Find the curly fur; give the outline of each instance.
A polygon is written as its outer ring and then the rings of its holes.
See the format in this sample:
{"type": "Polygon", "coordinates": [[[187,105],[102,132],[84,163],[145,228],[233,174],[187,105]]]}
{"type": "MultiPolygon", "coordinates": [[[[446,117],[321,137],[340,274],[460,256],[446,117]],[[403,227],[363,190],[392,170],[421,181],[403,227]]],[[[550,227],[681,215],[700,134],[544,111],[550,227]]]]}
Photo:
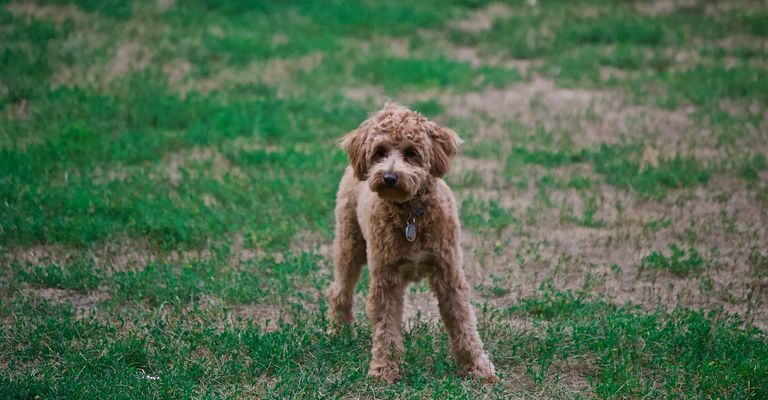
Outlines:
{"type": "Polygon", "coordinates": [[[496,381],[495,368],[485,350],[477,330],[477,323],[470,301],[470,289],[464,276],[457,205],[452,193],[441,177],[448,173],[450,159],[454,156],[461,141],[455,132],[428,120],[419,114],[396,104],[388,103],[384,108],[363,122],[360,127],[342,138],[339,146],[349,154],[350,164],[341,180],[335,212],[335,237],[333,245],[334,280],[328,290],[330,319],[336,326],[353,321],[353,295],[363,264],[369,264],[371,279],[366,310],[371,321],[373,334],[372,358],[369,375],[392,383],[400,377],[398,365],[404,349],[401,328],[404,295],[407,284],[426,277],[438,300],[440,313],[450,337],[453,351],[462,374],[496,381]],[[410,243],[404,233],[407,222],[417,208],[424,211],[416,219],[417,237],[410,243]],[[394,174],[398,177],[395,185],[384,184],[384,174],[394,174]]]}

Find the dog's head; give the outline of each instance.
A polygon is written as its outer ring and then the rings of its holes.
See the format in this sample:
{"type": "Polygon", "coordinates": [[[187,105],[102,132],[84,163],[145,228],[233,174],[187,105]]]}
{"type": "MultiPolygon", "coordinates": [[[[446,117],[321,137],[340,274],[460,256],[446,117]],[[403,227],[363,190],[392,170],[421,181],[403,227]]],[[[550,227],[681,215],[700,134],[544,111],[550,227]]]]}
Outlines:
{"type": "Polygon", "coordinates": [[[374,114],[362,123],[359,128],[345,135],[340,142],[340,147],[348,152],[350,163],[356,178],[361,181],[367,181],[370,189],[378,194],[385,201],[401,202],[408,201],[429,181],[430,177],[442,177],[448,172],[450,159],[456,154],[457,146],[462,142],[455,132],[428,120],[418,113],[393,103],[387,103],[383,109],[374,114]]]}

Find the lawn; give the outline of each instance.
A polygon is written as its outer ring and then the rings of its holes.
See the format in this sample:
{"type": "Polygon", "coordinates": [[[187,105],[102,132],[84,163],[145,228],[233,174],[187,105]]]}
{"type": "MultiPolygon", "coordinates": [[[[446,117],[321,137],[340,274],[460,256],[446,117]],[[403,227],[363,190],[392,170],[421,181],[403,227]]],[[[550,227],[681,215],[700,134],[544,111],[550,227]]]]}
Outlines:
{"type": "Polygon", "coordinates": [[[332,0],[328,1],[0,1],[0,398],[557,398],[768,398],[768,9],[763,1],[546,1],[423,0],[418,2],[332,0]],[[482,337],[502,379],[493,385],[458,377],[447,336],[426,283],[411,286],[406,296],[404,379],[391,386],[366,377],[372,337],[364,311],[367,271],[357,290],[356,325],[335,335],[327,332],[325,288],[330,284],[334,197],[347,159],[335,143],[388,100],[402,103],[457,131],[465,141],[447,179],[460,204],[465,265],[482,337]]]}

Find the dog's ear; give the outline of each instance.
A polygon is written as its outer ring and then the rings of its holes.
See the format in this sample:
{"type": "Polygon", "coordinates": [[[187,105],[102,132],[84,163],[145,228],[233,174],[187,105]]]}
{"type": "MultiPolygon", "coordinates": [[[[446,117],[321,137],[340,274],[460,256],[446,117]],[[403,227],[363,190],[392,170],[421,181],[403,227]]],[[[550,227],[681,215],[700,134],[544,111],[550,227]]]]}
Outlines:
{"type": "Polygon", "coordinates": [[[365,141],[367,133],[365,128],[361,126],[361,127],[351,132],[350,132],[340,139],[339,143],[339,147],[348,153],[349,160],[356,178],[361,181],[365,180],[367,175],[368,165],[366,156],[365,141]]]}
{"type": "Polygon", "coordinates": [[[458,145],[463,142],[453,130],[433,124],[433,128],[429,130],[429,135],[433,143],[430,169],[430,173],[436,177],[443,177],[449,171],[450,165],[450,160],[456,153],[458,149],[458,145]]]}

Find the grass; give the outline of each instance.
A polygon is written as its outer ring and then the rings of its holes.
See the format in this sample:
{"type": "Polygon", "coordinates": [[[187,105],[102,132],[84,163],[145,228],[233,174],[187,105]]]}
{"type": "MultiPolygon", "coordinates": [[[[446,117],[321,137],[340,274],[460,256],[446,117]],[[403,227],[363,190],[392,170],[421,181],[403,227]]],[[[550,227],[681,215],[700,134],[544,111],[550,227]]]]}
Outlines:
{"type": "Polygon", "coordinates": [[[67,265],[49,264],[51,265],[28,265],[24,268],[17,266],[19,281],[24,282],[40,287],[46,288],[67,289],[82,292],[86,292],[97,288],[101,279],[95,271],[92,263],[82,262],[74,262],[67,265]]]}
{"type": "MultiPolygon", "coordinates": [[[[77,396],[142,397],[156,395],[174,398],[193,395],[278,397],[302,395],[329,397],[355,395],[416,396],[420,393],[452,393],[462,397],[478,391],[490,395],[501,395],[500,389],[473,383],[467,384],[453,374],[446,334],[422,323],[407,331],[405,362],[412,367],[397,386],[365,384],[365,376],[370,331],[360,324],[336,337],[324,333],[324,314],[293,310],[286,315],[304,324],[280,323],[275,331],[267,331],[246,321],[221,322],[225,307],[220,305],[185,307],[181,319],[174,305],[165,306],[160,316],[130,306],[114,323],[91,318],[77,319],[72,308],[44,302],[20,301],[10,305],[15,311],[27,313],[9,327],[16,334],[4,345],[16,348],[15,368],[33,360],[56,360],[58,367],[44,367],[34,375],[4,377],[3,398],[46,396],[77,396]],[[84,380],[88,385],[75,384],[84,380]]],[[[762,397],[766,392],[759,379],[765,376],[766,349],[761,331],[740,329],[740,321],[686,310],[646,312],[634,307],[619,307],[575,293],[544,289],[507,312],[531,319],[536,330],[520,332],[492,321],[500,316],[488,316],[486,323],[494,328],[483,331],[502,368],[530,365],[525,374],[533,385],[557,378],[570,361],[589,363],[596,395],[631,397],[645,395],[709,395],[727,397],[762,397]],[[640,379],[631,371],[649,371],[640,379]]]]}
{"type": "MultiPolygon", "coordinates": [[[[768,103],[765,13],[746,0],[714,13],[706,3],[648,14],[641,3],[539,1],[496,4],[480,0],[411,3],[359,1],[224,2],[0,1],[0,271],[0,398],[711,398],[767,398],[768,369],[765,212],[768,204],[764,118],[768,103]],[[365,271],[356,292],[358,322],[337,336],[327,333],[325,290],[331,280],[334,195],[347,158],[336,146],[337,140],[387,100],[401,102],[456,130],[465,142],[447,180],[460,203],[465,270],[472,287],[482,336],[502,380],[493,386],[459,377],[443,326],[408,315],[402,381],[390,386],[367,378],[371,329],[362,307],[370,278],[365,271]],[[461,30],[458,19],[491,20],[487,29],[461,30]]],[[[428,291],[423,282],[411,307],[430,315],[419,295],[428,291]]]]}
{"type": "Polygon", "coordinates": [[[710,175],[706,167],[695,159],[677,154],[670,158],[663,158],[657,161],[657,165],[650,165],[642,166],[639,161],[631,160],[641,152],[639,148],[631,146],[608,146],[602,145],[598,151],[587,155],[586,158],[593,160],[595,164],[595,170],[604,175],[608,183],[620,187],[634,190],[643,195],[662,197],[666,189],[671,189],[704,184],[708,182],[710,175]]]}
{"type": "Polygon", "coordinates": [[[705,262],[699,252],[694,248],[690,248],[686,251],[673,243],[669,245],[670,255],[666,256],[661,252],[655,251],[642,259],[641,266],[641,270],[649,268],[665,271],[677,275],[684,275],[701,271],[705,267],[705,262]]]}
{"type": "Polygon", "coordinates": [[[741,176],[746,179],[750,181],[754,181],[758,179],[760,172],[768,168],[768,164],[766,161],[766,156],[762,154],[755,154],[754,156],[748,157],[742,161],[742,165],[740,171],[741,176]]]}
{"type": "Polygon", "coordinates": [[[432,59],[403,59],[386,57],[368,59],[357,66],[355,70],[356,76],[372,83],[382,85],[386,91],[392,87],[399,89],[403,87],[416,89],[418,88],[449,87],[464,91],[471,88],[481,88],[487,85],[495,87],[504,87],[521,79],[519,72],[514,69],[507,69],[495,67],[472,68],[468,63],[452,61],[444,58],[432,59]]]}
{"type": "Polygon", "coordinates": [[[747,357],[732,357],[733,353],[747,355],[741,351],[755,339],[761,340],[745,332],[736,337],[732,336],[733,328],[741,323],[737,320],[713,322],[712,315],[686,310],[645,312],[634,307],[620,307],[584,297],[583,293],[554,291],[550,288],[510,309],[513,314],[532,315],[535,320],[550,321],[545,327],[545,339],[537,341],[534,348],[539,352],[539,365],[531,367],[529,373],[540,380],[549,375],[555,366],[565,364],[568,359],[589,359],[596,383],[595,392],[600,397],[627,397],[687,395],[725,397],[760,397],[766,388],[750,377],[765,374],[760,360],[767,355],[762,350],[750,351],[747,357]],[[627,371],[648,370],[650,375],[640,379],[627,371]],[[741,384],[734,384],[740,375],[747,379],[741,384]]]}
{"type": "MultiPolygon", "coordinates": [[[[762,97],[761,69],[750,66],[745,56],[758,53],[742,54],[736,67],[702,65],[682,71],[675,71],[670,49],[683,49],[686,43],[700,39],[715,41],[731,35],[746,34],[758,37],[765,35],[764,23],[759,22],[759,15],[737,11],[719,14],[717,19],[707,13],[703,5],[681,8],[672,13],[650,16],[638,13],[633,4],[597,1],[593,13],[580,12],[578,8],[564,7],[557,2],[545,2],[532,8],[523,4],[511,5],[511,16],[496,21],[490,30],[475,33],[453,30],[450,38],[458,44],[476,46],[490,54],[502,52],[514,58],[539,59],[545,62],[542,70],[564,84],[595,82],[612,85],[617,83],[642,86],[637,93],[640,97],[658,96],[656,87],[645,85],[649,76],[656,76],[664,81],[667,93],[658,97],[659,102],[669,105],[690,102],[700,105],[714,106],[720,95],[762,97]],[[607,66],[640,73],[626,81],[601,76],[598,68],[607,66]]],[[[734,54],[739,51],[720,44],[692,49],[702,55],[716,49],[721,55],[734,54]]]]}
{"type": "Polygon", "coordinates": [[[473,230],[479,230],[487,228],[499,234],[508,226],[516,224],[518,222],[512,210],[501,205],[498,200],[491,200],[485,201],[469,197],[464,200],[461,206],[463,212],[461,217],[464,225],[473,230]]]}
{"type": "MultiPolygon", "coordinates": [[[[662,157],[651,164],[643,165],[641,158],[644,146],[640,143],[611,145],[602,144],[595,150],[585,149],[576,152],[564,150],[555,151],[530,149],[519,147],[512,148],[506,159],[507,169],[513,171],[518,163],[538,165],[549,168],[553,168],[575,164],[590,162],[594,171],[602,175],[608,184],[633,191],[644,197],[663,198],[669,189],[701,185],[708,183],[710,176],[709,169],[693,157],[682,155],[678,153],[671,157],[662,157]]],[[[491,143],[475,145],[469,156],[478,156],[477,150],[486,147],[500,150],[491,143]]],[[[760,169],[760,156],[756,156],[755,162],[743,168],[760,169]]],[[[568,183],[577,187],[588,185],[586,180],[576,180],[568,183]]]]}

